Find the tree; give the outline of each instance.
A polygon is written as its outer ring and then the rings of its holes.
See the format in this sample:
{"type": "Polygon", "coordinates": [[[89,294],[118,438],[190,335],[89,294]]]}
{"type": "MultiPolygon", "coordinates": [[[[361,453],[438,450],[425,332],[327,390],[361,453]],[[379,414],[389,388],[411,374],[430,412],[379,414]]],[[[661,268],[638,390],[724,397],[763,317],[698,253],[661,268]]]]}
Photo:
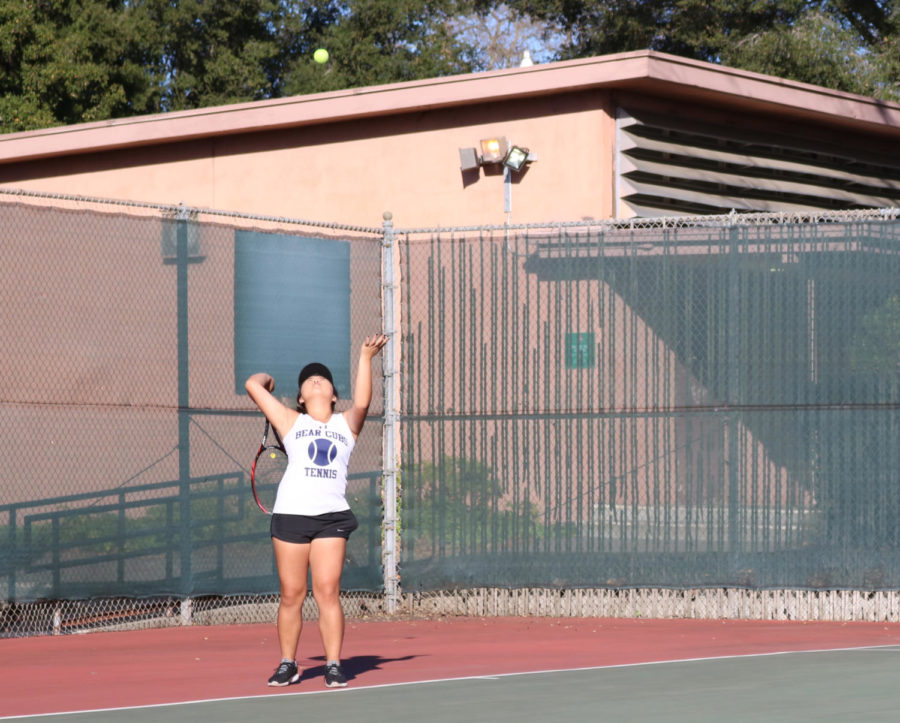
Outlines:
{"type": "Polygon", "coordinates": [[[0,131],[8,132],[143,114],[202,107],[468,72],[473,69],[471,48],[453,36],[446,21],[470,5],[470,0],[300,0],[292,3],[285,0],[41,0],[0,0],[0,131]],[[320,46],[329,50],[332,59],[324,66],[313,63],[312,52],[320,46]]]}
{"type": "Polygon", "coordinates": [[[155,60],[152,75],[161,82],[161,110],[175,110],[417,79],[468,71],[471,67],[443,24],[455,4],[452,0],[348,0],[344,2],[229,0],[184,0],[176,4],[163,0],[147,0],[144,4],[161,39],[151,52],[155,60]],[[329,50],[330,60],[321,66],[313,61],[313,52],[320,47],[329,50]]]}
{"type": "Polygon", "coordinates": [[[147,0],[131,4],[130,10],[155,31],[147,39],[147,73],[156,85],[158,93],[158,111],[187,109],[269,98],[278,94],[282,49],[278,32],[284,20],[286,6],[276,0],[183,0],[174,3],[167,0],[147,0]]]}
{"type": "Polygon", "coordinates": [[[516,12],[505,3],[491,3],[485,5],[479,4],[466,8],[459,8],[461,13],[447,22],[449,30],[462,46],[470,51],[469,59],[473,70],[492,70],[519,66],[527,50],[534,62],[544,62],[554,60],[559,54],[560,47],[567,41],[560,29],[549,23],[516,12]]]}
{"type": "Polygon", "coordinates": [[[331,5],[326,16],[294,15],[286,25],[293,41],[284,73],[284,93],[289,95],[397,82],[469,72],[472,68],[470,49],[452,36],[447,23],[458,4],[452,0],[352,0],[331,5]],[[330,60],[324,65],[314,64],[312,54],[317,46],[329,50],[330,60]]]}
{"type": "Polygon", "coordinates": [[[900,2],[896,0],[481,0],[321,0],[0,0],[0,132],[6,132],[432,77],[518,65],[526,48],[540,61],[574,58],[648,48],[888,99],[900,99],[900,2]],[[313,63],[312,54],[317,47],[327,48],[332,58],[324,65],[313,63]]]}
{"type": "Polygon", "coordinates": [[[858,38],[852,30],[841,26],[832,18],[818,12],[802,16],[793,26],[777,27],[762,33],[750,35],[733,44],[723,55],[727,64],[762,73],[800,80],[849,92],[872,95],[880,94],[883,81],[879,67],[872,60],[872,55],[859,53],[858,38]]]}
{"type": "Polygon", "coordinates": [[[612,3],[595,0],[510,0],[509,5],[520,13],[560,26],[570,39],[560,49],[560,58],[574,58],[634,50],[649,49],[734,66],[828,87],[889,99],[900,99],[900,4],[895,0],[650,0],[620,0],[612,3]]]}
{"type": "Polygon", "coordinates": [[[141,37],[150,30],[139,13],[126,2],[103,2],[99,0],[85,0],[78,2],[0,2],[0,130],[8,132],[150,112],[157,107],[154,89],[145,71],[141,37]]]}
{"type": "Polygon", "coordinates": [[[645,49],[651,49],[714,62],[731,36],[741,37],[771,26],[793,23],[808,3],[803,0],[647,0],[619,0],[611,3],[595,0],[511,0],[511,5],[518,11],[560,26],[570,34],[570,40],[560,53],[564,59],[645,49]]]}
{"type": "Polygon", "coordinates": [[[764,32],[751,34],[731,43],[723,53],[723,61],[730,65],[772,75],[799,80],[843,91],[888,99],[900,97],[900,56],[899,33],[892,31],[886,22],[880,30],[861,28],[846,15],[814,10],[801,15],[793,25],[773,27],[764,32]]]}

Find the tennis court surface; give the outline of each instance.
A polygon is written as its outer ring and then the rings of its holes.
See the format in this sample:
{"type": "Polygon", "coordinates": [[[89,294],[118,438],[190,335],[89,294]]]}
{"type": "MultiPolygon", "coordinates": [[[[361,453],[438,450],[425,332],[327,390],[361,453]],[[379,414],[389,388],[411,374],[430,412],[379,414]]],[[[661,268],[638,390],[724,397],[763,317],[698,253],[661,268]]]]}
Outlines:
{"type": "Polygon", "coordinates": [[[0,640],[0,720],[129,722],[134,723],[308,719],[405,721],[551,721],[640,720],[697,721],[729,719],[735,721],[896,721],[900,698],[900,625],[885,623],[539,618],[522,617],[348,622],[343,661],[350,687],[340,690],[325,689],[316,623],[305,624],[299,663],[305,669],[299,685],[270,689],[265,683],[278,658],[274,625],[246,625],[178,628],[0,640]]]}

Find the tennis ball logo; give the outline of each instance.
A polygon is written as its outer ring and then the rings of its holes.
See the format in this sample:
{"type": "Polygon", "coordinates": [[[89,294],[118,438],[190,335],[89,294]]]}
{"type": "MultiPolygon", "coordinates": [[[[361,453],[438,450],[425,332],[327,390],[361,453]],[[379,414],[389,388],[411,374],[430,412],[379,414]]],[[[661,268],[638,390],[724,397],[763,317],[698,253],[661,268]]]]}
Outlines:
{"type": "Polygon", "coordinates": [[[335,442],[322,438],[317,438],[309,443],[308,448],[308,455],[310,460],[317,466],[327,466],[336,459],[338,452],[335,442]]]}

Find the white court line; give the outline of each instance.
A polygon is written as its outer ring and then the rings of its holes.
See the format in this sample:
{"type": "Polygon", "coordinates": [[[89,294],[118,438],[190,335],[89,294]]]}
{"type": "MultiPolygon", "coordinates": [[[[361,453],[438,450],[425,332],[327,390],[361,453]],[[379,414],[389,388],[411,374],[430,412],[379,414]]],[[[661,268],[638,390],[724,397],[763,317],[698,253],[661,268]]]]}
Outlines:
{"type": "Polygon", "coordinates": [[[371,685],[354,686],[338,690],[313,690],[206,699],[121,707],[78,710],[47,713],[30,714],[19,716],[0,716],[0,721],[56,716],[62,716],[184,706],[209,703],[218,703],[271,698],[329,694],[347,694],[357,691],[366,691],[376,689],[472,680],[498,680],[504,678],[519,676],[627,668],[659,665],[762,657],[797,654],[843,652],[896,649],[900,653],[900,644],[892,644],[843,648],[774,651],[770,652],[662,660],[572,668],[554,669],[485,675],[435,679],[371,685]]]}

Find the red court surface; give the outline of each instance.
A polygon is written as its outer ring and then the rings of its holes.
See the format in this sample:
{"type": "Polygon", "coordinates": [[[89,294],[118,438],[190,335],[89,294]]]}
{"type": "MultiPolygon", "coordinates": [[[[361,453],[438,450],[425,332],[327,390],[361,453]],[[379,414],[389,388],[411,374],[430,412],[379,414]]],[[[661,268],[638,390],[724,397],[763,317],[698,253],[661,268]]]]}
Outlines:
{"type": "MultiPolygon", "coordinates": [[[[552,618],[452,618],[388,622],[348,621],[344,649],[344,666],[353,687],[515,673],[784,652],[839,649],[900,644],[900,624],[868,623],[552,618]]],[[[315,622],[305,624],[299,661],[306,670],[299,684],[286,688],[267,688],[266,680],[280,659],[274,625],[195,627],[0,640],[0,717],[104,709],[323,689],[321,647],[315,622]]]]}

